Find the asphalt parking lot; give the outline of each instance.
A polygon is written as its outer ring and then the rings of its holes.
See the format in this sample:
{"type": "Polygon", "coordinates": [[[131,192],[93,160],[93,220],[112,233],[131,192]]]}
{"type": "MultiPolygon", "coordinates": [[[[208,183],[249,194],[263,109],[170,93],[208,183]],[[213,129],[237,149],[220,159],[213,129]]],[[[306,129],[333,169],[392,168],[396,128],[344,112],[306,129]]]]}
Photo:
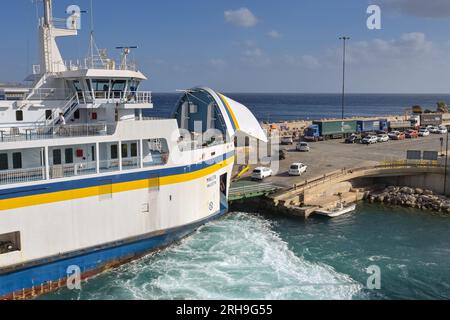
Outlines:
{"type": "MultiPolygon", "coordinates": [[[[287,150],[287,159],[280,162],[278,172],[275,172],[275,176],[266,179],[263,183],[271,183],[283,187],[291,187],[295,184],[331,172],[345,168],[351,168],[375,165],[385,161],[400,160],[406,159],[407,150],[436,151],[441,152],[441,137],[446,137],[443,135],[433,135],[427,137],[423,137],[416,139],[409,139],[402,141],[392,141],[370,145],[354,144],[345,144],[343,140],[332,140],[314,143],[310,143],[311,152],[305,153],[296,151],[296,145],[280,147],[287,150]],[[300,162],[308,165],[308,171],[300,177],[289,177],[288,172],[290,165],[296,162],[300,162]]],[[[276,165],[271,166],[276,169],[276,165]]]]}

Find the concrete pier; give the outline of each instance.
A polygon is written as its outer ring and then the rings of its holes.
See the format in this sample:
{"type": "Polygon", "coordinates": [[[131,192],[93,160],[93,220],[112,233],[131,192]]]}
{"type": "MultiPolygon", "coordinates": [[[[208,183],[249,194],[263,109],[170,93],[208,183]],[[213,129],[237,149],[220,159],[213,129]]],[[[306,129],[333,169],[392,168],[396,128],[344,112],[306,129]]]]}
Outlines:
{"type": "MultiPolygon", "coordinates": [[[[278,173],[262,183],[281,187],[278,192],[266,194],[263,198],[234,202],[233,206],[242,210],[254,209],[258,212],[265,212],[273,214],[283,214],[306,218],[319,208],[329,209],[341,200],[347,203],[352,203],[362,200],[367,193],[375,188],[382,188],[390,185],[407,186],[432,190],[438,194],[442,194],[444,190],[443,181],[444,170],[443,161],[433,162],[405,162],[407,150],[436,151],[440,152],[440,141],[441,135],[432,135],[424,138],[401,141],[392,141],[369,146],[344,144],[342,140],[327,141],[310,144],[312,152],[306,153],[301,153],[294,150],[294,146],[288,147],[288,155],[286,160],[280,162],[278,173]],[[295,162],[301,162],[309,166],[308,172],[300,177],[291,177],[287,174],[290,164],[295,162]]],[[[450,193],[450,178],[446,188],[450,193]]],[[[247,178],[243,177],[244,182],[249,180],[247,173],[247,178]]]]}

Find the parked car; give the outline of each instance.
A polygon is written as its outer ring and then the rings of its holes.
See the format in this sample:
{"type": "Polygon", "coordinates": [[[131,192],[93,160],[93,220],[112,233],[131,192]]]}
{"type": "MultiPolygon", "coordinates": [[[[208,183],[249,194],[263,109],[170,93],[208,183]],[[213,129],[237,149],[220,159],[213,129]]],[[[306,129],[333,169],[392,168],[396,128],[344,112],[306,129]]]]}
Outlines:
{"type": "Polygon", "coordinates": [[[394,131],[389,134],[389,138],[392,140],[405,140],[406,138],[406,137],[404,132],[394,131]]]}
{"type": "Polygon", "coordinates": [[[388,142],[389,140],[389,136],[385,133],[381,134],[380,133],[377,137],[377,139],[379,143],[388,142]]]}
{"type": "Polygon", "coordinates": [[[285,160],[287,157],[287,151],[283,149],[280,149],[279,152],[279,160],[285,160]]]}
{"type": "Polygon", "coordinates": [[[308,167],[302,163],[295,163],[290,166],[289,173],[290,176],[300,176],[306,172],[308,167]]]}
{"type": "Polygon", "coordinates": [[[304,152],[310,152],[310,147],[308,143],[306,142],[299,142],[297,145],[297,151],[304,152]]]}
{"type": "Polygon", "coordinates": [[[251,176],[253,180],[261,180],[261,181],[273,175],[273,171],[269,168],[261,167],[254,169],[251,176]]]}
{"type": "Polygon", "coordinates": [[[345,143],[350,144],[354,144],[360,142],[362,138],[360,138],[362,137],[354,134],[352,135],[345,140],[345,143]]]}
{"type": "Polygon", "coordinates": [[[432,127],[430,128],[429,129],[430,133],[435,134],[439,134],[441,133],[439,127],[432,127]]]}
{"type": "Polygon", "coordinates": [[[364,144],[368,144],[369,145],[378,143],[378,137],[376,136],[368,136],[366,137],[362,140],[363,145],[364,144]]]}
{"type": "Polygon", "coordinates": [[[419,137],[419,135],[417,131],[415,130],[407,130],[405,134],[406,138],[410,139],[414,139],[419,137]]]}
{"type": "Polygon", "coordinates": [[[427,130],[429,129],[423,128],[419,130],[419,136],[422,137],[426,137],[430,135],[430,132],[427,130]]]}
{"type": "Polygon", "coordinates": [[[294,143],[293,138],[294,137],[282,137],[281,140],[281,144],[284,145],[292,145],[294,143]]]}
{"type": "Polygon", "coordinates": [[[447,127],[443,126],[441,126],[439,127],[440,133],[441,134],[446,134],[448,131],[447,127]]]}

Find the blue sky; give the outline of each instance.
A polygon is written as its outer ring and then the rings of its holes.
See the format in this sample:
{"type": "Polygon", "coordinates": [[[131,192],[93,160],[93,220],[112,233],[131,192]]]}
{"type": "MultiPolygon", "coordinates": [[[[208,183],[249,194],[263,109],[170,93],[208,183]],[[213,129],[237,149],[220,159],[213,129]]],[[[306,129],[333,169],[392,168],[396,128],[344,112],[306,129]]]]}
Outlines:
{"type": "MultiPolygon", "coordinates": [[[[250,0],[246,1],[168,0],[163,1],[135,0],[120,1],[93,0],[97,47],[109,49],[109,54],[117,58],[118,54],[114,47],[120,45],[139,45],[134,55],[141,69],[150,79],[145,86],[149,90],[169,92],[198,85],[206,85],[226,92],[339,92],[341,85],[341,44],[337,38],[343,34],[351,36],[348,52],[348,92],[450,93],[450,0],[344,0],[250,0]],[[373,31],[366,27],[368,4],[379,4],[382,11],[382,29],[373,31]]],[[[0,81],[21,81],[30,69],[29,64],[38,63],[36,35],[36,9],[31,0],[3,1],[0,13],[0,31],[3,49],[0,53],[0,81]]],[[[69,38],[58,41],[65,59],[77,59],[87,54],[90,15],[83,15],[83,28],[77,38],[69,38]]],[[[76,4],[89,11],[89,0],[55,0],[54,16],[64,18],[67,5],[76,4]]]]}

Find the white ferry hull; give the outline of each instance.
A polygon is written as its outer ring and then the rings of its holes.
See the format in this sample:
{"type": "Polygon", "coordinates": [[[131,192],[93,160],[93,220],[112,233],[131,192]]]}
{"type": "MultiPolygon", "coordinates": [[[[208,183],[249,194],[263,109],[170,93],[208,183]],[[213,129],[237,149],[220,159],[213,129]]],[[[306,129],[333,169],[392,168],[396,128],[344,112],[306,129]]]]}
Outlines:
{"type": "MultiPolygon", "coordinates": [[[[143,256],[155,250],[163,248],[195,231],[201,225],[226,213],[228,208],[226,195],[221,195],[220,178],[226,177],[227,191],[229,186],[234,157],[230,153],[214,164],[200,166],[185,174],[160,176],[161,183],[159,187],[146,187],[122,192],[124,185],[120,182],[112,184],[113,193],[104,195],[103,186],[96,186],[97,194],[89,197],[82,197],[86,189],[77,189],[72,192],[73,199],[14,209],[0,212],[2,222],[0,229],[11,230],[16,227],[25,235],[22,239],[22,251],[2,256],[0,260],[0,298],[11,299],[23,299],[33,297],[65,286],[70,266],[80,267],[83,279],[143,256]],[[24,261],[22,263],[11,265],[11,261],[24,261]],[[163,185],[169,180],[174,183],[163,185]]],[[[49,194],[43,193],[37,198],[44,202],[49,198],[56,198],[54,193],[49,194]]],[[[78,182],[71,181],[71,185],[92,184],[94,179],[85,179],[78,182]]],[[[126,181],[128,173],[111,177],[115,181],[126,181]]],[[[1,191],[0,197],[4,200],[7,195],[18,191],[6,189],[1,191]]],[[[156,171],[141,172],[138,177],[147,174],[153,177],[156,171]]],[[[141,180],[132,180],[124,183],[139,185],[141,180]]],[[[41,190],[52,190],[50,186],[42,186],[41,190]]],[[[109,177],[100,177],[97,181],[103,180],[109,177]]],[[[22,201],[30,201],[27,195],[22,201]]]]}

